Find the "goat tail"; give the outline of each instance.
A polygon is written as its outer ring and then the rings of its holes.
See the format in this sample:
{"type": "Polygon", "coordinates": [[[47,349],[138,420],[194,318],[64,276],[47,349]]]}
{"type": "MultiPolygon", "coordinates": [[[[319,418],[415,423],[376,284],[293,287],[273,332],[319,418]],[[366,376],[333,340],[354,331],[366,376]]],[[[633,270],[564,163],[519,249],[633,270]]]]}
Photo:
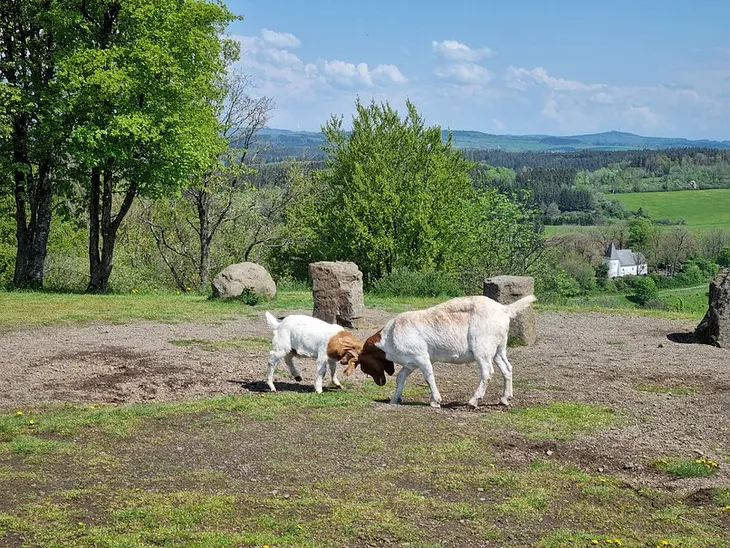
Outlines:
{"type": "Polygon", "coordinates": [[[521,312],[530,307],[533,302],[537,300],[534,295],[528,295],[508,305],[505,305],[505,308],[510,318],[514,318],[521,312]]]}
{"type": "Polygon", "coordinates": [[[278,320],[269,312],[268,311],[264,313],[266,318],[267,323],[271,329],[275,331],[279,326],[280,324],[278,320]]]}

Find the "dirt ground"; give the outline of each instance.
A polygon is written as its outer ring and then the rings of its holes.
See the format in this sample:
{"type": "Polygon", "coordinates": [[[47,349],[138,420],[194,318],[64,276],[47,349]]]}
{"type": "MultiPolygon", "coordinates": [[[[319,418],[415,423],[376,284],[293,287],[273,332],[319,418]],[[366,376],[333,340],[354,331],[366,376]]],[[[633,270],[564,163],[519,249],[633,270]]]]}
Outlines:
{"type": "MultiPolygon", "coordinates": [[[[708,479],[677,480],[671,488],[701,489],[705,486],[730,485],[730,352],[715,347],[678,342],[677,334],[692,331],[697,322],[597,313],[542,312],[537,314],[538,343],[530,347],[511,348],[508,353],[515,370],[515,408],[555,401],[587,402],[610,406],[626,416],[626,426],[614,428],[558,446],[563,456],[585,466],[618,474],[638,482],[660,481],[645,466],[654,457],[704,455],[722,463],[720,474],[708,479]],[[673,387],[691,389],[688,394],[672,395],[660,390],[673,387]]],[[[217,324],[184,323],[175,325],[146,322],[118,325],[58,326],[0,331],[0,413],[46,402],[122,403],[179,400],[196,397],[264,391],[267,345],[260,340],[236,347],[173,343],[182,340],[218,341],[269,338],[271,334],[263,318],[244,318],[217,324]]],[[[473,413],[464,406],[479,380],[476,365],[435,365],[436,379],[445,402],[440,412],[424,407],[413,408],[418,412],[473,413]]],[[[283,364],[276,377],[279,390],[311,390],[315,368],[313,360],[299,360],[304,380],[301,386],[294,383],[283,364]]],[[[392,314],[369,310],[356,334],[364,337],[379,329],[392,314]]],[[[496,404],[502,380],[497,373],[478,412],[503,412],[496,404]]],[[[504,449],[519,458],[521,446],[508,444],[504,449]]],[[[547,441],[540,449],[550,455],[557,447],[547,441]]],[[[406,386],[423,382],[419,374],[411,375],[406,386]]],[[[365,377],[358,371],[354,382],[364,382],[365,377]]],[[[394,379],[389,379],[388,386],[394,389],[394,379]]],[[[524,451],[534,453],[534,444],[524,451]]]]}

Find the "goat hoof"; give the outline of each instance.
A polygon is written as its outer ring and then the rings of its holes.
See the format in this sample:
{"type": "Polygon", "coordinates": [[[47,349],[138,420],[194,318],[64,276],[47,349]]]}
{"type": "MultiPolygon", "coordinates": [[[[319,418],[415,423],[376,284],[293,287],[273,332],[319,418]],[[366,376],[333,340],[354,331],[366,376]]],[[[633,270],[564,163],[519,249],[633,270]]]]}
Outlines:
{"type": "Polygon", "coordinates": [[[299,375],[298,375],[294,377],[295,381],[300,382],[304,379],[299,375]]]}
{"type": "Polygon", "coordinates": [[[509,407],[510,405],[510,403],[508,399],[504,397],[500,398],[500,404],[504,405],[505,407],[509,407]]]}
{"type": "Polygon", "coordinates": [[[432,408],[439,408],[441,407],[439,402],[436,402],[433,401],[429,403],[432,408]]]}
{"type": "Polygon", "coordinates": [[[339,390],[343,389],[343,386],[341,384],[336,384],[334,385],[336,389],[341,389],[339,390]]]}
{"type": "Polygon", "coordinates": [[[470,400],[467,405],[473,409],[477,409],[478,407],[478,402],[476,401],[470,400]]]}

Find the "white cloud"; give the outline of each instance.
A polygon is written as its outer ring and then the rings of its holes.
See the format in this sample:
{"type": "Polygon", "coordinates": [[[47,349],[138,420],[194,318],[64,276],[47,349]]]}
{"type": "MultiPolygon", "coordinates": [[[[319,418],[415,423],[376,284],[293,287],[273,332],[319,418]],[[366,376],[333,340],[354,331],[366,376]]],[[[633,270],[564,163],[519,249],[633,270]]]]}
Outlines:
{"type": "Polygon", "coordinates": [[[393,84],[402,84],[408,81],[401,72],[395,65],[389,64],[384,64],[378,65],[371,70],[365,62],[356,64],[335,60],[332,61],[324,61],[323,72],[325,79],[330,83],[334,85],[346,87],[353,87],[364,86],[369,88],[375,85],[387,86],[393,84]]]}
{"type": "Polygon", "coordinates": [[[549,75],[543,67],[537,67],[531,70],[510,66],[507,68],[506,79],[509,85],[517,89],[524,90],[533,85],[543,85],[555,91],[586,91],[602,89],[608,86],[604,84],[586,84],[579,81],[553,77],[549,75]]]}
{"type": "Polygon", "coordinates": [[[371,72],[371,76],[376,83],[381,85],[396,84],[405,84],[408,80],[395,65],[389,64],[382,64],[375,67],[371,72]]]}
{"type": "Polygon", "coordinates": [[[490,72],[485,68],[474,63],[461,62],[437,68],[434,72],[439,77],[449,81],[464,84],[469,84],[476,85],[483,84],[491,80],[492,76],[490,72]]]}
{"type": "Polygon", "coordinates": [[[328,82],[338,85],[345,86],[351,86],[364,85],[368,87],[372,86],[372,80],[366,63],[355,64],[336,60],[330,61],[324,60],[323,73],[328,82]]]}
{"type": "Polygon", "coordinates": [[[300,46],[301,44],[297,37],[290,33],[283,32],[278,32],[263,28],[260,33],[262,39],[267,45],[279,48],[295,48],[300,46]]]}
{"type": "Polygon", "coordinates": [[[472,49],[464,44],[454,40],[445,40],[440,42],[434,40],[432,43],[432,50],[446,59],[454,61],[462,61],[473,62],[491,56],[493,53],[491,49],[487,47],[483,47],[478,49],[472,49]]]}

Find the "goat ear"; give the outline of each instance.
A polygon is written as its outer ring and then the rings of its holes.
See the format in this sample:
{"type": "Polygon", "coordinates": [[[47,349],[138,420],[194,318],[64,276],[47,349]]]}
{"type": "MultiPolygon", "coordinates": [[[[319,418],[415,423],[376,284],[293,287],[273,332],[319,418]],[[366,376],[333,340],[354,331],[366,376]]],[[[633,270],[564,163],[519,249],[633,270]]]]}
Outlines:
{"type": "Polygon", "coordinates": [[[393,361],[386,360],[384,368],[387,373],[391,376],[394,375],[395,370],[393,361]]]}
{"type": "Polygon", "coordinates": [[[343,373],[345,377],[346,376],[350,376],[354,372],[357,367],[357,359],[358,358],[354,357],[349,360],[349,361],[347,366],[343,373]]]}

